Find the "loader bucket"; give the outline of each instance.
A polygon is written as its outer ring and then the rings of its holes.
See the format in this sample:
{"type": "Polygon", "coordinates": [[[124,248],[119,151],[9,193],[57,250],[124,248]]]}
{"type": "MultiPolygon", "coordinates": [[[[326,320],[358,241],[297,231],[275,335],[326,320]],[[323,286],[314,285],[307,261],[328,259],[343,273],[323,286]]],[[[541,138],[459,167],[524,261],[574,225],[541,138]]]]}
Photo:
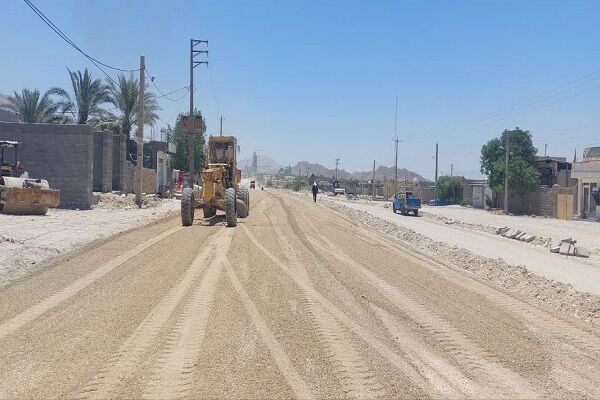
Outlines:
{"type": "Polygon", "coordinates": [[[0,177],[0,211],[5,214],[38,215],[45,215],[49,207],[57,207],[60,201],[60,191],[55,189],[50,189],[47,180],[9,177],[0,177]]]}

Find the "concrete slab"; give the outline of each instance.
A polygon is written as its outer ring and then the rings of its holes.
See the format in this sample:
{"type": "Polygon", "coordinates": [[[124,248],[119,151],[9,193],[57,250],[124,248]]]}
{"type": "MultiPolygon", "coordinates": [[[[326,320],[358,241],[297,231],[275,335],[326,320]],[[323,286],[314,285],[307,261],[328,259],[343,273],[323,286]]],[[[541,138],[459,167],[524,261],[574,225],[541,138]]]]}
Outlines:
{"type": "Polygon", "coordinates": [[[505,227],[507,226],[503,227],[497,228],[496,233],[498,234],[502,234],[508,231],[509,229],[510,231],[510,227],[505,227]]]}
{"type": "Polygon", "coordinates": [[[560,249],[560,245],[558,246],[556,246],[550,247],[550,252],[553,253],[559,253],[560,249]]]}
{"type": "Polygon", "coordinates": [[[533,241],[536,238],[534,237],[536,236],[527,234],[521,239],[525,242],[529,242],[528,243],[533,241]]]}
{"type": "Polygon", "coordinates": [[[571,256],[575,256],[575,246],[571,245],[569,249],[568,255],[571,256]]]}
{"type": "Polygon", "coordinates": [[[588,258],[589,256],[589,250],[586,248],[580,246],[576,246],[575,249],[575,255],[579,257],[588,258]]]}
{"type": "Polygon", "coordinates": [[[569,251],[569,250],[571,246],[570,242],[566,241],[564,241],[563,243],[562,241],[560,248],[559,253],[564,255],[568,255],[569,251]]]}

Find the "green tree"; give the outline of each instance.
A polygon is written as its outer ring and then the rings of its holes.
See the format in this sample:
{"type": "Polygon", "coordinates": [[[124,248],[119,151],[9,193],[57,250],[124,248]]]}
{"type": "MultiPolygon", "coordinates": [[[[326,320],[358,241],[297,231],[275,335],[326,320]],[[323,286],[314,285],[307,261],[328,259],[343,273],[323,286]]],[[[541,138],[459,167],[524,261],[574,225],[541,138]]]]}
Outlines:
{"type": "Polygon", "coordinates": [[[442,176],[438,178],[435,186],[436,198],[443,199],[447,204],[456,203],[457,199],[458,192],[460,188],[460,180],[458,177],[450,176],[442,176]]]}
{"type": "Polygon", "coordinates": [[[61,88],[53,88],[49,92],[60,97],[62,99],[58,102],[63,112],[72,114],[78,124],[96,123],[100,121],[101,117],[106,115],[106,111],[102,107],[103,104],[110,102],[109,89],[100,79],[93,79],[91,75],[86,68],[83,73],[80,71],[73,72],[68,70],[72,85],[73,97],[65,90],[61,88]]]}
{"type": "Polygon", "coordinates": [[[509,141],[508,181],[509,191],[519,194],[522,198],[536,187],[539,182],[540,175],[535,166],[535,158],[538,150],[533,145],[530,132],[518,128],[511,131],[505,130],[500,138],[493,139],[483,146],[481,152],[481,172],[488,177],[489,186],[497,192],[504,192],[505,164],[505,148],[507,137],[509,141]]]}
{"type": "MultiPolygon", "coordinates": [[[[118,114],[108,113],[107,118],[103,116],[102,119],[117,128],[120,132],[126,136],[128,144],[131,137],[131,130],[133,125],[137,123],[138,115],[140,82],[132,73],[128,77],[123,73],[118,76],[116,85],[113,81],[108,81],[109,100],[118,110],[118,114]]],[[[144,123],[148,125],[152,125],[157,121],[158,117],[157,112],[161,110],[156,95],[149,91],[149,86],[145,83],[144,94],[144,123]]]]}
{"type": "MultiPolygon", "coordinates": [[[[177,118],[175,128],[167,127],[169,128],[163,130],[167,137],[167,141],[176,145],[176,153],[171,156],[171,164],[172,168],[187,171],[188,169],[188,134],[182,132],[181,125],[181,113],[177,118]]],[[[201,135],[197,134],[195,136],[194,155],[195,153],[195,165],[196,173],[200,172],[204,166],[204,150],[206,126],[205,121],[203,117],[203,131],[201,135]]],[[[197,110],[193,113],[197,116],[201,116],[201,113],[197,110]]]]}
{"type": "Polygon", "coordinates": [[[24,88],[20,94],[15,91],[13,95],[8,97],[8,108],[18,113],[21,121],[29,123],[57,123],[65,121],[65,116],[59,113],[60,107],[52,98],[52,92],[46,91],[41,98],[39,90],[31,90],[24,88]]]}

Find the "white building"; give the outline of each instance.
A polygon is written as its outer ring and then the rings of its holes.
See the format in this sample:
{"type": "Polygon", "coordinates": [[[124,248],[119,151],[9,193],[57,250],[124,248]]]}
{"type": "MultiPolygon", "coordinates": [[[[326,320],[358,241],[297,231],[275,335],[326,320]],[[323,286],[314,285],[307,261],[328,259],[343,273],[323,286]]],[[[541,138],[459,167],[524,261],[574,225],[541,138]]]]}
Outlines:
{"type": "Polygon", "coordinates": [[[585,148],[582,162],[573,163],[571,176],[578,179],[577,213],[583,217],[600,218],[600,196],[599,192],[600,184],[600,147],[585,148]]]}

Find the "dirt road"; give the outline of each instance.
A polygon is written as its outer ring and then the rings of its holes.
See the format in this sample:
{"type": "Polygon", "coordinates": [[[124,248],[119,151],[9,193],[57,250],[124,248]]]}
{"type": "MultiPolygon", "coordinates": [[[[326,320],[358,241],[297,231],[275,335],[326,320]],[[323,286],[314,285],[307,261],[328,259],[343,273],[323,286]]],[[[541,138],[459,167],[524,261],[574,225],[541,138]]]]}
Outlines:
{"type": "Polygon", "coordinates": [[[222,216],[206,221],[197,218],[195,226],[184,228],[173,218],[111,240],[0,290],[0,398],[214,398],[427,398],[477,398],[600,397],[600,334],[582,322],[566,319],[492,288],[436,260],[429,259],[394,241],[320,205],[281,192],[251,191],[251,214],[235,228],[224,228],[222,216]]]}

